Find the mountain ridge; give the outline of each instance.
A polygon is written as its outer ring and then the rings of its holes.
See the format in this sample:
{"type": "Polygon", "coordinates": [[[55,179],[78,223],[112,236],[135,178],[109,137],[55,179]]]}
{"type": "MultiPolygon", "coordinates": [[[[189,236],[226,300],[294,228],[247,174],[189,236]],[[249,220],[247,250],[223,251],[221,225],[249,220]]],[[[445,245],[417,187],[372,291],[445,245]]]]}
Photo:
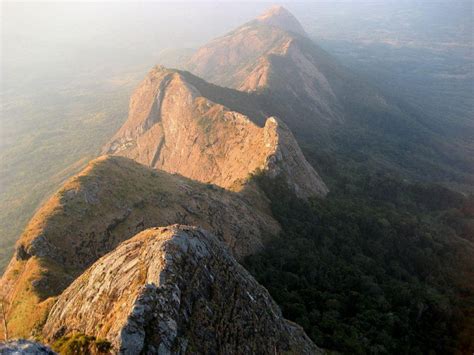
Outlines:
{"type": "MultiPolygon", "coordinates": [[[[299,327],[287,322],[265,290],[235,262],[278,244],[283,250],[283,258],[269,259],[257,268],[275,264],[286,286],[283,297],[291,300],[286,312],[301,315],[301,324],[320,321],[328,329],[343,308],[332,285],[325,285],[332,295],[324,294],[308,279],[339,282],[337,277],[311,265],[320,261],[315,250],[319,250],[333,273],[332,262],[352,257],[344,269],[349,275],[348,282],[357,284],[357,307],[363,307],[365,291],[378,295],[385,310],[391,303],[373,281],[360,279],[372,274],[361,268],[352,276],[352,267],[360,262],[367,269],[377,264],[370,259],[384,257],[382,246],[395,246],[394,263],[374,271],[383,281],[387,270],[397,281],[395,290],[403,290],[403,282],[426,271],[425,260],[434,260],[454,244],[437,244],[427,227],[420,233],[416,219],[431,221],[438,218],[453,219],[447,230],[449,237],[457,227],[469,233],[467,217],[459,222],[456,209],[441,217],[430,210],[411,216],[409,211],[423,195],[439,189],[414,190],[412,198],[393,181],[373,187],[383,198],[367,202],[355,182],[360,173],[349,163],[335,172],[339,189],[351,197],[324,205],[327,186],[314,167],[327,154],[326,167],[353,160],[369,171],[375,166],[365,159],[368,155],[381,166],[412,165],[423,173],[419,160],[431,167],[438,162],[430,154],[437,137],[424,135],[430,130],[387,98],[342,67],[308,38],[295,18],[283,8],[278,7],[200,48],[187,63],[205,79],[190,72],[155,66],[131,96],[129,118],[105,146],[102,155],[61,187],[36,213],[17,243],[15,254],[0,282],[2,296],[8,301],[8,326],[14,335],[43,336],[50,344],[76,332],[95,337],[105,336],[117,351],[136,353],[185,351],[198,352],[318,353],[318,349],[299,327]],[[384,238],[385,234],[407,236],[417,260],[405,270],[397,265],[397,241],[384,238]],[[327,249],[339,231],[343,236],[340,250],[327,249]],[[312,307],[315,298],[327,300],[321,313],[312,307]],[[297,299],[292,292],[296,283],[303,285],[297,299]],[[308,276],[298,267],[309,262],[308,276]],[[303,146],[313,165],[307,161],[299,143],[303,146]],[[344,247],[350,238],[354,250],[344,247]],[[363,243],[370,253],[357,249],[363,243]],[[341,214],[341,205],[352,207],[341,214]],[[294,257],[300,248],[304,257],[294,257]],[[388,193],[396,202],[384,199],[388,193]],[[412,156],[421,147],[422,155],[412,156]]],[[[427,303],[411,305],[423,314],[437,292],[418,298],[427,303]]],[[[360,344],[343,332],[334,338],[360,349],[360,344]]],[[[319,342],[326,333],[318,329],[310,335],[319,342]]],[[[372,309],[362,316],[372,318],[372,309]]]]}
{"type": "Polygon", "coordinates": [[[199,48],[188,59],[176,64],[180,67],[215,84],[244,91],[257,97],[267,115],[280,117],[290,128],[307,156],[313,156],[313,165],[317,165],[320,173],[328,180],[332,177],[323,170],[333,171],[337,164],[340,171],[347,170],[371,169],[391,172],[413,181],[437,182],[450,186],[464,186],[463,193],[472,191],[473,180],[472,159],[469,155],[469,149],[464,149],[456,142],[447,141],[442,133],[423,112],[416,111],[413,106],[379,89],[376,83],[370,82],[356,72],[347,68],[309,38],[254,20],[210,41],[199,48]]]}
{"type": "Polygon", "coordinates": [[[71,179],[39,209],[17,242],[15,254],[0,281],[2,294],[10,303],[8,326],[12,334],[26,336],[39,326],[57,296],[86,268],[100,257],[141,230],[151,227],[176,223],[196,224],[211,231],[225,242],[239,259],[258,249],[281,229],[272,217],[266,196],[253,186],[247,186],[245,191],[236,193],[213,186],[203,184],[180,176],[148,168],[124,157],[104,156],[93,161],[80,173],[71,179]]]}
{"type": "Polygon", "coordinates": [[[181,353],[197,351],[208,353],[283,353],[287,351],[308,354],[322,353],[312,343],[300,327],[283,319],[280,311],[265,289],[258,284],[245,269],[234,260],[225,247],[211,234],[201,228],[179,225],[148,229],[128,240],[100,259],[84,272],[59,298],[52,310],[44,327],[44,335],[50,342],[74,332],[80,332],[110,341],[115,353],[181,353]]]}
{"type": "Polygon", "coordinates": [[[340,124],[349,119],[345,107],[346,96],[355,101],[363,101],[377,109],[387,109],[389,105],[377,92],[368,85],[364,84],[329,54],[307,37],[298,21],[284,8],[278,7],[274,10],[270,10],[253,20],[220,37],[214,39],[199,48],[186,60],[181,60],[178,66],[214,84],[256,94],[264,97],[264,101],[271,101],[273,96],[302,107],[293,113],[272,103],[266,108],[269,113],[281,117],[290,127],[296,135],[304,131],[315,130],[340,124]],[[290,30],[282,26],[276,26],[273,21],[278,22],[280,12],[290,15],[303,32],[290,30]]]}
{"type": "MultiPolygon", "coordinates": [[[[254,174],[262,172],[274,177],[282,175],[299,197],[306,198],[313,196],[324,196],[328,190],[324,183],[314,169],[308,164],[291,132],[282,121],[274,117],[268,117],[256,106],[242,111],[247,112],[252,111],[252,115],[248,116],[207,98],[199,90],[199,86],[204,87],[208,94],[221,88],[209,86],[188,74],[158,66],[149,72],[146,78],[137,88],[131,98],[129,117],[117,133],[103,149],[103,153],[126,156],[148,166],[185,176],[206,183],[213,183],[230,190],[237,191],[242,190],[250,177],[254,174]]],[[[239,101],[241,94],[231,90],[226,90],[223,102],[239,101]]],[[[213,95],[214,100],[218,99],[218,95],[213,95]]]]}

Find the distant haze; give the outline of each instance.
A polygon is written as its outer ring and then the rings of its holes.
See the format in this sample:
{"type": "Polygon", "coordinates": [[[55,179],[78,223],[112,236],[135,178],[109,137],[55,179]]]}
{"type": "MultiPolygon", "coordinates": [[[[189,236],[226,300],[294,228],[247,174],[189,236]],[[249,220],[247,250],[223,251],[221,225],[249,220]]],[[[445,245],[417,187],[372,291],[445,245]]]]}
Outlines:
{"type": "MultiPolygon", "coordinates": [[[[2,2],[2,72],[4,88],[18,84],[35,75],[35,71],[48,71],[54,65],[65,66],[75,70],[93,70],[95,66],[112,67],[143,62],[154,63],[153,59],[163,49],[173,47],[195,47],[221,34],[254,17],[269,6],[272,2],[235,2],[227,1],[205,2],[142,2],[132,3],[112,1],[100,2],[66,2],[2,2]]],[[[342,1],[290,2],[283,4],[299,18],[309,34],[317,38],[330,38],[358,40],[382,40],[388,43],[429,42],[448,42],[463,43],[472,47],[472,2],[467,1],[342,1]]]]}

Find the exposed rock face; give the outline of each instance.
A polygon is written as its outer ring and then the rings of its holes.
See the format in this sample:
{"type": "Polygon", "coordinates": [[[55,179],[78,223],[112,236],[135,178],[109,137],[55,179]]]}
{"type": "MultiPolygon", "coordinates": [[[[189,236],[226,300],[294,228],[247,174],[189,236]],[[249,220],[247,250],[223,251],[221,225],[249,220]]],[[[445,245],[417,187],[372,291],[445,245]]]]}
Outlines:
{"type": "Polygon", "coordinates": [[[307,134],[308,130],[319,131],[324,126],[338,125],[346,120],[346,106],[350,111],[351,105],[348,101],[363,102],[376,109],[384,110],[388,105],[378,93],[363,83],[307,37],[301,25],[288,11],[281,7],[274,7],[256,19],[245,24],[225,35],[215,39],[198,49],[181,67],[213,83],[247,92],[267,95],[272,104],[265,109],[268,114],[278,116],[296,133],[307,134]]]}
{"type": "Polygon", "coordinates": [[[0,342],[0,354],[5,355],[52,355],[57,354],[48,347],[42,344],[35,342],[23,339],[11,341],[5,342],[0,342]]]}
{"type": "MultiPolygon", "coordinates": [[[[275,52],[278,52],[280,48],[292,38],[291,35],[276,27],[266,25],[258,20],[244,25],[225,35],[214,40],[200,48],[195,52],[183,67],[196,75],[201,77],[215,84],[238,89],[245,86],[248,77],[257,67],[268,68],[265,61],[265,55],[275,52]]],[[[260,79],[254,78],[255,87],[264,87],[266,84],[266,75],[260,79]]]]}
{"type": "Polygon", "coordinates": [[[1,291],[5,293],[11,304],[8,320],[11,334],[27,336],[31,330],[40,325],[52,302],[51,296],[56,296],[69,285],[71,281],[99,258],[140,231],[153,226],[161,226],[176,223],[188,223],[201,226],[211,231],[224,241],[238,258],[262,248],[263,242],[280,231],[278,223],[272,218],[266,198],[258,190],[248,186],[246,191],[235,193],[213,186],[206,185],[175,175],[151,169],[123,157],[103,157],[94,161],[82,172],[66,183],[35,215],[17,244],[17,251],[1,281],[1,291]]]}
{"type": "Polygon", "coordinates": [[[128,354],[178,354],[191,353],[214,354],[280,354],[284,353],[313,354],[321,352],[309,339],[301,328],[283,319],[279,309],[266,290],[256,282],[250,274],[233,259],[225,246],[209,233],[199,228],[175,225],[169,227],[148,229],[122,244],[112,252],[101,258],[82,275],[59,297],[50,314],[44,328],[44,336],[51,341],[62,335],[78,332],[108,339],[117,351],[128,354]]]}
{"type": "MultiPolygon", "coordinates": [[[[269,109],[269,96],[261,98],[257,91],[278,78],[282,88],[316,93],[331,96],[331,85],[327,86],[322,75],[317,74],[292,45],[295,39],[307,40],[291,15],[278,8],[223,38],[228,48],[217,40],[208,53],[201,51],[203,60],[198,63],[206,73],[214,72],[227,78],[241,91],[210,84],[189,73],[157,67],[153,69],[131,97],[129,118],[105,148],[103,152],[124,157],[103,157],[91,163],[85,170],[69,181],[36,213],[18,242],[15,255],[0,282],[0,292],[10,303],[8,318],[10,332],[17,336],[28,336],[40,329],[56,297],[79,275],[99,258],[144,229],[176,223],[191,224],[206,228],[227,244],[236,259],[259,250],[268,239],[281,230],[271,214],[268,200],[252,180],[252,175],[261,173],[283,178],[299,197],[325,196],[327,188],[315,170],[309,165],[289,129],[279,119],[281,111],[269,109]],[[303,75],[309,83],[302,84],[292,80],[293,72],[281,70],[282,75],[273,75],[278,56],[288,57],[308,69],[303,75]]],[[[299,107],[299,101],[284,101],[280,104],[292,110],[299,107]]]]}
{"type": "MultiPolygon", "coordinates": [[[[212,183],[233,191],[239,191],[244,188],[250,176],[260,171],[273,176],[282,174],[292,189],[301,197],[323,195],[327,192],[327,188],[313,168],[307,163],[297,143],[286,125],[273,117],[267,118],[261,128],[259,118],[253,118],[215,102],[204,96],[197,87],[190,83],[187,75],[158,66],[153,69],[131,97],[129,117],[127,121],[104,149],[104,153],[126,156],[148,166],[185,176],[206,183],[212,183]]],[[[228,96],[238,95],[228,90],[223,92],[228,96]]]]}
{"type": "MultiPolygon", "coordinates": [[[[313,115],[313,121],[326,123],[343,119],[342,107],[335,93],[341,68],[321,49],[308,39],[302,27],[293,15],[281,7],[274,7],[256,19],[198,49],[184,67],[193,73],[219,85],[223,85],[247,92],[262,92],[269,91],[283,96],[288,103],[297,98],[299,105],[304,105],[313,115]]],[[[282,117],[284,121],[295,126],[294,117],[282,117]]]]}

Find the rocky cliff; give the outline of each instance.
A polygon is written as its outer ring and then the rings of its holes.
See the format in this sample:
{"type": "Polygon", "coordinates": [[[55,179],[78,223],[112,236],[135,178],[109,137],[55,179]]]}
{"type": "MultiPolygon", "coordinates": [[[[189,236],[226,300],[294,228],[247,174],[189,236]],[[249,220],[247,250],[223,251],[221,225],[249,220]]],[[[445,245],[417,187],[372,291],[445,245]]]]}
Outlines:
{"type": "MultiPolygon", "coordinates": [[[[274,117],[265,118],[252,99],[242,100],[241,95],[231,90],[221,90],[222,98],[209,92],[209,85],[187,74],[157,66],[148,75],[135,91],[131,99],[128,119],[104,149],[103,153],[126,156],[148,166],[174,173],[178,173],[189,178],[206,183],[211,183],[233,191],[239,191],[243,189],[252,175],[261,172],[274,176],[281,175],[300,197],[319,196],[326,194],[327,188],[317,173],[307,162],[293,136],[284,123],[274,117]],[[223,104],[240,100],[232,110],[223,104]],[[251,116],[241,112],[252,112],[251,116]]],[[[216,86],[213,91],[220,91],[216,86]]]]}
{"type": "Polygon", "coordinates": [[[298,98],[301,104],[306,102],[308,107],[313,111],[314,119],[330,121],[334,120],[339,121],[343,118],[342,107],[334,91],[337,78],[335,74],[341,72],[341,68],[318,47],[307,38],[304,30],[294,16],[282,7],[273,7],[259,17],[224,36],[216,39],[200,48],[190,58],[185,67],[193,73],[217,84],[231,87],[242,91],[257,92],[268,90],[285,96],[287,100],[298,98]]]}
{"type": "Polygon", "coordinates": [[[209,233],[199,228],[175,225],[167,227],[148,229],[122,244],[113,251],[100,259],[66,289],[53,307],[44,328],[44,336],[50,341],[75,332],[85,333],[110,340],[115,351],[127,354],[181,354],[188,353],[211,354],[315,354],[320,352],[300,327],[283,319],[279,309],[266,290],[228,253],[227,248],[209,233]]]}
{"type": "Polygon", "coordinates": [[[334,58],[308,38],[302,26],[293,15],[283,8],[278,6],[270,9],[255,19],[197,49],[181,67],[213,83],[266,97],[265,109],[267,113],[280,117],[294,132],[302,135],[319,131],[325,126],[339,125],[347,119],[347,112],[351,113],[354,104],[370,106],[374,110],[386,110],[388,105],[384,98],[375,90],[345,68],[334,58]]]}
{"type": "MultiPolygon", "coordinates": [[[[280,119],[269,113],[269,98],[256,95],[257,86],[248,90],[238,90],[216,86],[189,73],[157,66],[147,76],[132,95],[128,120],[104,148],[104,153],[114,156],[104,156],[90,163],[86,169],[71,179],[39,209],[18,241],[15,254],[1,280],[0,292],[9,304],[7,315],[10,333],[16,336],[38,335],[55,300],[72,282],[97,260],[137,233],[147,228],[177,223],[194,225],[207,229],[228,246],[230,251],[237,259],[259,250],[280,231],[280,226],[271,215],[269,201],[252,178],[258,174],[281,178],[301,198],[324,196],[328,190],[321,178],[307,161],[288,127],[280,119]]],[[[270,15],[259,18],[249,28],[250,33],[242,32],[242,41],[235,49],[236,66],[242,61],[238,54],[245,52],[246,35],[254,39],[263,52],[276,46],[285,52],[292,37],[305,38],[295,19],[277,7],[270,15]],[[271,44],[266,35],[275,36],[271,44]]],[[[251,50],[247,54],[254,59],[251,50]]]]}
{"type": "Polygon", "coordinates": [[[175,223],[185,223],[201,226],[211,231],[224,241],[238,258],[261,248],[264,242],[279,231],[279,224],[272,218],[265,196],[250,186],[239,194],[215,186],[207,185],[161,171],[150,169],[123,157],[102,157],[90,163],[86,169],[68,181],[36,214],[17,243],[16,253],[2,278],[0,289],[11,305],[8,314],[10,332],[17,336],[28,336],[31,330],[40,327],[54,297],[60,294],[75,278],[100,257],[140,231],[150,227],[167,225],[175,223]]]}

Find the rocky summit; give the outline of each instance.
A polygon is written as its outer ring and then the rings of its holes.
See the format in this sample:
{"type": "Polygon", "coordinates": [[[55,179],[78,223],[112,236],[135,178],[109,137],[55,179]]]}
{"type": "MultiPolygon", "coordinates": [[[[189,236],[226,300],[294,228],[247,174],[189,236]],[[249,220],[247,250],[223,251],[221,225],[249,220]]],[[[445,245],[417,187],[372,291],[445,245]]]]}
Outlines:
{"type": "Polygon", "coordinates": [[[265,97],[265,112],[279,117],[297,134],[302,135],[315,134],[324,128],[337,126],[347,121],[346,112],[352,112],[354,105],[361,105],[377,111],[389,110],[389,105],[381,94],[348,70],[333,57],[308,38],[302,26],[294,16],[281,6],[277,6],[270,9],[255,19],[204,45],[188,56],[187,60],[181,60],[175,64],[212,83],[265,97]]]}
{"type": "Polygon", "coordinates": [[[282,6],[276,5],[270,8],[255,20],[261,23],[279,28],[289,32],[292,32],[303,36],[307,36],[306,32],[295,16],[282,6]]]}
{"type": "MultiPolygon", "coordinates": [[[[200,48],[193,54],[184,66],[187,70],[216,84],[226,86],[248,92],[271,92],[283,96],[287,100],[297,99],[311,110],[315,121],[341,121],[343,117],[342,104],[337,96],[338,84],[341,75],[345,75],[342,67],[306,37],[304,30],[297,20],[288,11],[281,7],[274,7],[257,18],[221,37],[214,40],[200,48]]],[[[290,122],[293,117],[281,117],[290,122]]]]}
{"type": "Polygon", "coordinates": [[[315,354],[320,352],[300,327],[284,319],[278,307],[264,288],[234,259],[221,242],[211,234],[200,228],[178,225],[153,229],[143,231],[97,261],[64,291],[52,309],[43,330],[45,338],[53,341],[59,337],[76,332],[89,334],[109,340],[115,351],[126,354],[181,354],[188,353],[211,354],[279,354],[284,353],[315,354]]]}
{"type": "Polygon", "coordinates": [[[255,100],[250,99],[245,102],[241,93],[212,86],[187,73],[156,66],[135,91],[130,101],[129,118],[104,149],[102,153],[125,156],[151,167],[182,175],[201,182],[214,184],[233,191],[240,191],[245,187],[252,175],[262,172],[274,177],[281,176],[296,193],[299,197],[321,196],[327,194],[327,187],[313,168],[306,160],[291,132],[283,122],[274,117],[265,117],[255,100]],[[236,107],[231,109],[225,105],[236,107]]]}

